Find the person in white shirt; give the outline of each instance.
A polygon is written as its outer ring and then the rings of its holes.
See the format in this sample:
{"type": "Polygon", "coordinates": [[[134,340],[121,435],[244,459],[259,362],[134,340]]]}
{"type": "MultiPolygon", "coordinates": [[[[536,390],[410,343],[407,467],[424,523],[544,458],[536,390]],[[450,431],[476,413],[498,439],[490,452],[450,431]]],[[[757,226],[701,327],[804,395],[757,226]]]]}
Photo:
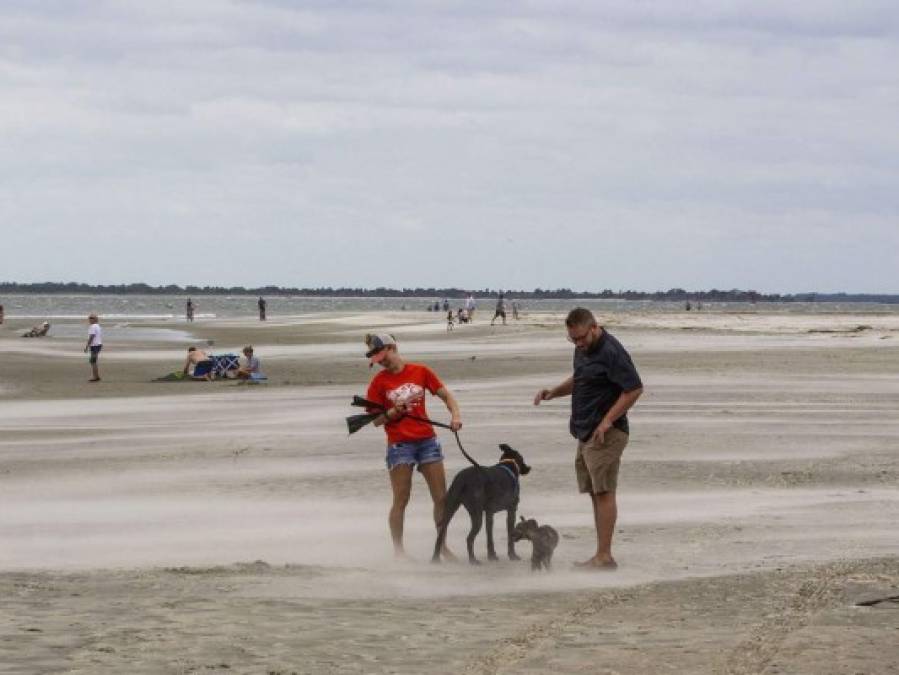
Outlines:
{"type": "Polygon", "coordinates": [[[89,360],[92,370],[92,377],[88,382],[97,382],[101,379],[99,374],[98,363],[98,356],[102,348],[103,341],[102,338],[102,330],[99,323],[97,314],[91,313],[88,318],[89,325],[88,338],[84,351],[86,354],[90,349],[90,356],[89,360]]]}
{"type": "Polygon", "coordinates": [[[468,317],[468,321],[473,323],[476,306],[476,302],[473,296],[473,294],[469,294],[465,301],[464,306],[467,312],[468,317]]]}

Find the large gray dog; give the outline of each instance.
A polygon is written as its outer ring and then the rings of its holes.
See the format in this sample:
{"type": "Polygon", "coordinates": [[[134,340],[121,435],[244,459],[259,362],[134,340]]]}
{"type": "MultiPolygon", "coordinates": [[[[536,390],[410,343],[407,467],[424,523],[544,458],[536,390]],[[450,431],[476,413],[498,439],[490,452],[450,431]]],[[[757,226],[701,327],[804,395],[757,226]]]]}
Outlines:
{"type": "Polygon", "coordinates": [[[432,562],[439,562],[449,523],[460,506],[464,505],[471,518],[471,529],[467,537],[467,547],[470,564],[480,564],[473,552],[473,543],[486,517],[488,559],[497,560],[493,536],[493,515],[500,511],[507,511],[508,556],[512,560],[519,560],[514,550],[513,531],[519,498],[519,477],[530,472],[530,468],[525,462],[521,454],[506,444],[499,444],[502,451],[500,462],[491,467],[473,466],[462,470],[454,477],[446,496],[444,512],[435,545],[432,562]]]}

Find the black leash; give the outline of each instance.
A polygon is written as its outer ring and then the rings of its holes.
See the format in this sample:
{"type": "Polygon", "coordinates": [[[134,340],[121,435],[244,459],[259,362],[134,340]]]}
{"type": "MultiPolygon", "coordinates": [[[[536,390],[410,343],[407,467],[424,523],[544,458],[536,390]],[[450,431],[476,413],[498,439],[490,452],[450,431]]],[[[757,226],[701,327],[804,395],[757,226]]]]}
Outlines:
{"type": "Polygon", "coordinates": [[[453,431],[457,444],[461,452],[468,461],[474,466],[479,468],[483,468],[468,454],[462,445],[458,432],[459,431],[453,431]]]}
{"type": "Polygon", "coordinates": [[[423,422],[452,431],[459,449],[463,455],[473,466],[481,468],[481,465],[470,456],[462,445],[460,437],[457,430],[452,429],[450,425],[443,423],[434,421],[428,418],[420,417],[408,414],[404,414],[403,417],[414,420],[423,422]]]}
{"type": "MultiPolygon", "coordinates": [[[[469,455],[463,446],[457,430],[454,430],[450,425],[432,420],[428,418],[405,414],[404,417],[429,424],[452,431],[460,451],[467,460],[474,466],[480,468],[484,468],[469,455]]],[[[379,414],[386,414],[386,406],[363,398],[359,396],[354,396],[351,405],[358,407],[365,407],[370,409],[379,410],[379,414]]],[[[355,416],[361,418],[361,425],[350,427],[350,433],[352,433],[362,426],[373,420],[378,415],[370,415],[372,416],[355,416]],[[368,417],[371,419],[364,419],[368,417]]],[[[348,425],[355,418],[347,418],[348,425]]]]}

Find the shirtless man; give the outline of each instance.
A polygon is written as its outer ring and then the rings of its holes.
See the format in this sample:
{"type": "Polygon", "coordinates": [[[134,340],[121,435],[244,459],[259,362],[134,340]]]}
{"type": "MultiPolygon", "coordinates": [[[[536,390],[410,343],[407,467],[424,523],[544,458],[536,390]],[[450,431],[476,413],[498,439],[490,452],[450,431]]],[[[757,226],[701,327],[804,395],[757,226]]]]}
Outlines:
{"type": "Polygon", "coordinates": [[[206,352],[193,346],[188,348],[188,355],[183,370],[184,375],[188,375],[191,365],[193,365],[193,372],[190,376],[194,379],[211,381],[214,379],[213,366],[213,362],[206,352]]]}

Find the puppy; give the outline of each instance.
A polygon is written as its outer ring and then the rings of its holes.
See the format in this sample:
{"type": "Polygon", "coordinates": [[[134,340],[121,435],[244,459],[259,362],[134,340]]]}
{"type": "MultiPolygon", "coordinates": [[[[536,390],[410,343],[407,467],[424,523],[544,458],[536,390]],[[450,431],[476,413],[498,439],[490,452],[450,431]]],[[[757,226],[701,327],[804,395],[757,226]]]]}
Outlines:
{"type": "Polygon", "coordinates": [[[502,511],[507,511],[508,556],[512,560],[520,559],[515,553],[512,535],[519,498],[519,477],[530,472],[530,468],[519,453],[506,444],[499,444],[502,451],[500,461],[490,468],[477,465],[462,470],[454,477],[446,496],[443,513],[431,562],[439,562],[449,523],[460,506],[464,506],[471,518],[471,529],[467,537],[468,556],[470,564],[480,564],[474,554],[473,543],[482,526],[482,522],[486,517],[487,547],[489,560],[497,560],[493,536],[493,514],[502,511]]]}
{"type": "Polygon", "coordinates": [[[552,556],[559,540],[559,535],[555,529],[547,525],[539,526],[535,519],[526,519],[522,516],[519,523],[514,528],[512,537],[515,542],[525,539],[531,540],[533,547],[531,565],[532,571],[538,571],[542,567],[548,571],[551,567],[552,556]]]}

